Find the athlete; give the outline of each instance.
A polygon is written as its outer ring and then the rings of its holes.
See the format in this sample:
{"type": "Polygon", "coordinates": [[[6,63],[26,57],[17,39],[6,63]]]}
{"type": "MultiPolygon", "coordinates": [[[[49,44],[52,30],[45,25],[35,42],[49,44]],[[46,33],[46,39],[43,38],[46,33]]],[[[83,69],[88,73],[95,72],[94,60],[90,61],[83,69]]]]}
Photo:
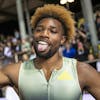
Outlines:
{"type": "Polygon", "coordinates": [[[32,60],[21,62],[14,64],[7,65],[7,66],[0,70],[0,86],[1,88],[8,85],[12,86],[17,92],[19,96],[22,100],[80,100],[83,91],[85,90],[89,92],[96,100],[100,100],[100,76],[98,72],[91,66],[82,62],[77,61],[76,59],[70,58],[64,58],[59,52],[59,48],[66,42],[70,41],[71,37],[72,39],[74,35],[74,24],[75,24],[70,11],[69,11],[65,8],[59,5],[49,4],[38,8],[32,17],[31,22],[31,23],[33,30],[34,48],[36,53],[36,57],[32,60]]]}

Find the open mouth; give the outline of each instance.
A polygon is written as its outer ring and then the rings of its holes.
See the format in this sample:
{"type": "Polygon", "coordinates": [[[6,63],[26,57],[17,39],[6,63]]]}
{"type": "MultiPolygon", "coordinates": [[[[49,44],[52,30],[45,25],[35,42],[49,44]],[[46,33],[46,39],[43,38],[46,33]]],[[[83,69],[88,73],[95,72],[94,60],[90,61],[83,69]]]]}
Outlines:
{"type": "Polygon", "coordinates": [[[48,47],[49,46],[47,42],[43,41],[38,41],[38,51],[42,51],[41,52],[45,51],[48,47]]]}

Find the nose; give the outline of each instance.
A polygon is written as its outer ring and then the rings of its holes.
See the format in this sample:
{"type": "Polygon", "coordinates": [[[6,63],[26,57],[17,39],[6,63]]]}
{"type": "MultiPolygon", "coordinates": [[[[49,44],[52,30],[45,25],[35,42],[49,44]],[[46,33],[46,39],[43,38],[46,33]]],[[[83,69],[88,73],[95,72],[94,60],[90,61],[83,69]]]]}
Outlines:
{"type": "Polygon", "coordinates": [[[49,32],[48,29],[45,29],[42,34],[43,36],[47,36],[48,37],[49,36],[49,32]]]}

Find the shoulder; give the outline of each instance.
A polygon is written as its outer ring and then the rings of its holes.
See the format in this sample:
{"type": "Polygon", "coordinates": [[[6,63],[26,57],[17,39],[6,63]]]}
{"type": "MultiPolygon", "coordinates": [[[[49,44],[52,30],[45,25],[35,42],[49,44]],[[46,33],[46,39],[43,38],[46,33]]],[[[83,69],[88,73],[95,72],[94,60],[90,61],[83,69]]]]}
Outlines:
{"type": "Polygon", "coordinates": [[[77,68],[80,74],[81,73],[83,75],[89,75],[89,76],[94,73],[94,74],[98,74],[97,70],[93,68],[94,67],[86,63],[77,61],[77,68]]]}
{"type": "Polygon", "coordinates": [[[63,60],[68,61],[76,61],[77,63],[77,59],[67,57],[63,57],[63,60]]]}
{"type": "Polygon", "coordinates": [[[1,86],[6,85],[11,85],[11,86],[15,85],[17,88],[18,84],[18,79],[19,71],[21,63],[22,62],[14,64],[9,64],[6,66],[4,66],[4,67],[0,69],[0,74],[2,77],[1,76],[0,84],[1,86]]]}
{"type": "Polygon", "coordinates": [[[2,71],[3,72],[7,74],[9,74],[11,72],[17,71],[18,68],[19,70],[21,63],[20,61],[19,63],[15,63],[9,64],[6,66],[5,66],[1,69],[2,71]]]}
{"type": "Polygon", "coordinates": [[[94,96],[96,100],[100,100],[100,76],[99,72],[96,71],[93,67],[89,65],[84,63],[78,62],[77,66],[78,70],[78,74],[81,88],[86,90],[94,96]]]}
{"type": "MultiPolygon", "coordinates": [[[[82,62],[77,61],[79,62],[77,62],[77,66],[79,81],[82,89],[83,88],[91,88],[95,86],[95,83],[97,80],[100,80],[100,76],[98,72],[90,65],[86,63],[82,62]]],[[[100,83],[99,81],[98,82],[100,83]]]]}
{"type": "Polygon", "coordinates": [[[1,70],[4,74],[4,75],[8,77],[8,79],[12,80],[12,81],[16,79],[18,79],[19,72],[21,64],[21,62],[17,63],[10,64],[1,69],[1,70]]]}
{"type": "Polygon", "coordinates": [[[76,67],[77,63],[77,59],[65,57],[63,57],[63,61],[68,64],[74,64],[76,67]]]}

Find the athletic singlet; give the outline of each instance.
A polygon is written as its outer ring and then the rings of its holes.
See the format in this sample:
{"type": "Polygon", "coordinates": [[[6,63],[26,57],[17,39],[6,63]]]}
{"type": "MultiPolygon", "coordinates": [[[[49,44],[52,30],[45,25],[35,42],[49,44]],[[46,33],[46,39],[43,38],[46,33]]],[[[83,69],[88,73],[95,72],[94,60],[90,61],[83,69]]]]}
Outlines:
{"type": "Polygon", "coordinates": [[[55,70],[53,71],[49,80],[50,81],[47,81],[44,74],[42,69],[36,69],[32,60],[22,63],[21,66],[19,74],[19,92],[21,96],[23,99],[21,100],[80,100],[80,98],[82,95],[81,89],[79,83],[78,78],[76,65],[77,61],[75,59],[69,58],[63,58],[63,65],[61,69],[59,70],[55,70]]]}

